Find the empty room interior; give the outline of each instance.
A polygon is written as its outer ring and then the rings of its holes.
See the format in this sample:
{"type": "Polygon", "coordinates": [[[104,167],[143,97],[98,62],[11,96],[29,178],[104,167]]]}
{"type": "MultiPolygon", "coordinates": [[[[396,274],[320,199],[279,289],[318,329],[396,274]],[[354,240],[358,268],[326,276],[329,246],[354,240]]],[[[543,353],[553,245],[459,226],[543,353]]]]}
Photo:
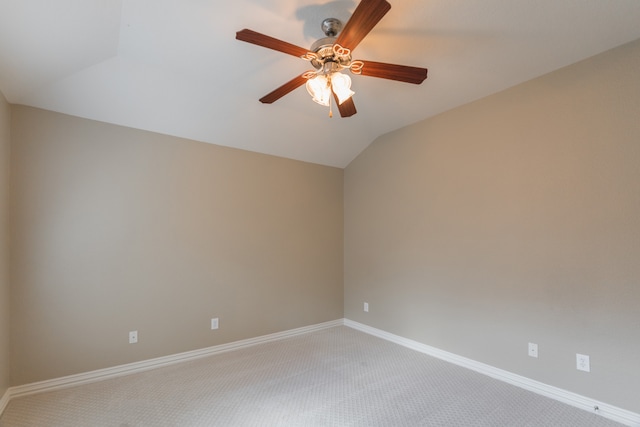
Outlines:
{"type": "MultiPolygon", "coordinates": [[[[25,399],[154,371],[241,351],[258,354],[264,346],[338,330],[341,343],[357,354],[357,342],[396,347],[445,362],[565,404],[599,420],[640,426],[640,2],[633,0],[486,1],[478,2],[366,0],[195,2],[137,0],[91,1],[0,1],[0,426],[25,399]],[[306,81],[349,74],[353,95],[340,105],[335,84],[327,106],[321,105],[306,81]],[[329,60],[313,52],[314,41],[332,38],[329,60]],[[393,76],[398,68],[422,77],[418,83],[393,76]],[[314,54],[301,58],[269,36],[314,54]],[[335,35],[320,24],[328,17],[341,21],[335,35]],[[376,70],[373,61],[401,65],[376,70]],[[280,86],[296,76],[293,89],[280,86]],[[277,93],[275,103],[260,97],[277,93]]],[[[335,372],[320,377],[341,381],[335,372]]],[[[361,418],[348,425],[367,425],[361,418]]]]}

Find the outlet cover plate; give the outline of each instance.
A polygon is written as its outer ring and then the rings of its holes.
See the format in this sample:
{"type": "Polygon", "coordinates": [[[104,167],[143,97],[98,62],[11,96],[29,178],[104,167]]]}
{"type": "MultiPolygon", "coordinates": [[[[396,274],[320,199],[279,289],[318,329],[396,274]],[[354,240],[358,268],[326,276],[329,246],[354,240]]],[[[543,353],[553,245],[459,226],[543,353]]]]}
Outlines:
{"type": "Polygon", "coordinates": [[[137,343],[138,341],[138,332],[136,331],[130,331],[129,334],[129,343],[132,344],[137,343]]]}
{"type": "Polygon", "coordinates": [[[538,356],[538,345],[535,343],[529,343],[528,346],[528,355],[531,357],[537,358],[538,356]]]}
{"type": "Polygon", "coordinates": [[[219,327],[219,319],[217,318],[212,318],[211,321],[211,329],[214,330],[218,329],[219,327]]]}
{"type": "Polygon", "coordinates": [[[576,354],[576,368],[581,371],[590,372],[590,359],[588,355],[578,354],[576,354]]]}
{"type": "Polygon", "coordinates": [[[368,312],[369,310],[369,304],[366,302],[364,302],[364,312],[368,312]]]}

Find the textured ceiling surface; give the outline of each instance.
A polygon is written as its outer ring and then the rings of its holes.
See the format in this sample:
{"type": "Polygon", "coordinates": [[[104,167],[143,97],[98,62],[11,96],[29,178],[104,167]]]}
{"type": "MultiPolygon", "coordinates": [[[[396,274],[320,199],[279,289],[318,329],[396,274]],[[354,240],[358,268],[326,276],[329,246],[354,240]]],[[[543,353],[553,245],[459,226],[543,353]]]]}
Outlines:
{"type": "Polygon", "coordinates": [[[354,0],[237,0],[224,2],[209,0],[0,0],[0,89],[10,103],[27,105],[110,123],[331,166],[344,167],[378,136],[549,72],[640,37],[640,0],[390,0],[391,10],[353,52],[354,58],[429,68],[429,78],[420,86],[364,76],[353,76],[354,99],[358,113],[350,118],[328,117],[328,109],[313,103],[303,86],[271,105],[261,104],[257,99],[310,68],[306,60],[235,40],[235,32],[245,27],[306,48],[323,35],[319,25],[324,18],[335,17],[346,22],[359,2],[354,0]]]}

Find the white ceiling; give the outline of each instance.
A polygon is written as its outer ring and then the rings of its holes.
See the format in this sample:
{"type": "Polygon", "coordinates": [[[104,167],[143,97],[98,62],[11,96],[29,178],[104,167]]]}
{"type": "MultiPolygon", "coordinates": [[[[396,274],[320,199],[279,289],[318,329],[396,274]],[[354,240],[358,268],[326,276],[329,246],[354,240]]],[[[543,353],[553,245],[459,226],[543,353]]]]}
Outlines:
{"type": "Polygon", "coordinates": [[[358,0],[94,0],[0,0],[0,89],[10,103],[28,105],[105,122],[326,165],[344,167],[380,135],[530,79],[640,37],[640,0],[389,0],[393,8],[354,51],[354,58],[429,68],[429,78],[420,86],[364,76],[353,76],[357,114],[350,118],[328,118],[328,110],[312,102],[303,86],[273,104],[261,104],[257,99],[310,68],[307,62],[285,54],[235,40],[235,32],[245,27],[306,48],[323,35],[319,23],[328,16],[347,21],[358,0]]]}

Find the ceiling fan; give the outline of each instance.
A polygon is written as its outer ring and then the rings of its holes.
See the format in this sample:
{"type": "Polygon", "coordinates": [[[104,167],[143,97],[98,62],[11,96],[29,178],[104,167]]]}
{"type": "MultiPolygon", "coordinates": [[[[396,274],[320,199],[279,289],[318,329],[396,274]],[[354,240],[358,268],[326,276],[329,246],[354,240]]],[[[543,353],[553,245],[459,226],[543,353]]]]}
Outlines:
{"type": "Polygon", "coordinates": [[[325,19],[321,24],[326,37],[315,42],[309,50],[248,29],[244,29],[236,33],[236,39],[292,55],[309,61],[315,69],[301,74],[260,99],[262,103],[272,103],[304,84],[315,102],[329,107],[329,116],[332,117],[331,103],[333,98],[342,117],[350,117],[357,113],[352,97],[354,93],[350,88],[351,84],[350,77],[340,71],[348,70],[352,73],[416,84],[420,84],[427,78],[427,69],[418,67],[352,59],[351,52],[389,11],[392,6],[385,0],[362,0],[344,27],[338,19],[332,18],[325,19]]]}

